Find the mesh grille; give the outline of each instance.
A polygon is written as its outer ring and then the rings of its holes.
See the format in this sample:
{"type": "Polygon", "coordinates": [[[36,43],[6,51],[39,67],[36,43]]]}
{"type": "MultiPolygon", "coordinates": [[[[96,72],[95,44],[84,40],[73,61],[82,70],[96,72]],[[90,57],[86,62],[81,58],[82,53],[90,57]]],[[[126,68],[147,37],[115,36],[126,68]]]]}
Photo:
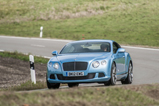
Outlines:
{"type": "Polygon", "coordinates": [[[73,71],[82,70],[86,70],[87,68],[88,63],[86,62],[66,62],[68,63],[63,63],[63,67],[64,71],[73,71]]]}

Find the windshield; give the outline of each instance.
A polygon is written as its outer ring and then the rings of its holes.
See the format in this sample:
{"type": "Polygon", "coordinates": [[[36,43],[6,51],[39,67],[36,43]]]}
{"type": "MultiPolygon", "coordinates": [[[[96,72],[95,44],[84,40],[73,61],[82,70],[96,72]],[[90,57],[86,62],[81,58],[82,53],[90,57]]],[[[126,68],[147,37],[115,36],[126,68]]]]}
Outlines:
{"type": "Polygon", "coordinates": [[[78,43],[72,43],[68,44],[64,47],[60,53],[60,54],[75,53],[83,53],[98,52],[110,52],[111,51],[110,48],[110,43],[108,42],[82,42],[78,43]]]}

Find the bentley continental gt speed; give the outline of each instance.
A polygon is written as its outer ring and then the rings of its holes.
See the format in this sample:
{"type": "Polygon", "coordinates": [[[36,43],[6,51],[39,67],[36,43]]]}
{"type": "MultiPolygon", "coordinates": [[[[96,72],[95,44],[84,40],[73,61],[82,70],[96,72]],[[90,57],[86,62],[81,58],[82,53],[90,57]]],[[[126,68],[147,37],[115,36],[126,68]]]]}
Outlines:
{"type": "Polygon", "coordinates": [[[102,83],[106,86],[111,85],[115,85],[117,81],[121,81],[122,84],[131,84],[133,80],[133,63],[129,53],[128,53],[116,42],[112,40],[83,40],[79,41],[74,41],[69,43],[65,45],[59,53],[57,51],[53,51],[52,53],[53,57],[48,61],[47,66],[47,71],[46,78],[47,86],[50,90],[51,88],[55,89],[59,88],[61,83],[66,83],[70,87],[78,86],[80,82],[81,83],[102,83]]]}

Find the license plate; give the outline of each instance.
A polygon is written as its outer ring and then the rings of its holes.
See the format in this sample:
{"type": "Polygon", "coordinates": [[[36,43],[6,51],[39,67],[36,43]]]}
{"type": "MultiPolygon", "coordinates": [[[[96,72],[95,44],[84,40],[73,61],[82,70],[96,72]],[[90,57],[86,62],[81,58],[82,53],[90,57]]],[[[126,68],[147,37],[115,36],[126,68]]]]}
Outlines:
{"type": "Polygon", "coordinates": [[[84,76],[84,72],[66,72],[66,76],[84,76]]]}

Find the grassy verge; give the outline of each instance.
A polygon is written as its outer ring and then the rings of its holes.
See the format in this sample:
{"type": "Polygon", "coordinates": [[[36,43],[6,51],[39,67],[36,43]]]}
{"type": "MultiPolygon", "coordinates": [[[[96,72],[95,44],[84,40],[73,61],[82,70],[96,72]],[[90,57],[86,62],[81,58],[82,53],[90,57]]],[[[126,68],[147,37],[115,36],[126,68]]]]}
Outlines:
{"type": "Polygon", "coordinates": [[[21,91],[34,90],[47,88],[46,82],[43,82],[37,81],[36,84],[32,83],[31,81],[27,81],[27,82],[20,84],[22,85],[16,86],[15,86],[7,88],[0,89],[2,91],[21,91]]]}
{"type": "MultiPolygon", "coordinates": [[[[25,55],[21,53],[19,53],[15,51],[16,52],[0,52],[0,56],[3,57],[9,57],[19,59],[23,61],[29,61],[29,55],[25,55]]],[[[34,56],[34,61],[37,63],[42,63],[46,64],[48,61],[48,59],[41,57],[34,56]]]]}
{"type": "Polygon", "coordinates": [[[23,0],[0,0],[1,4],[1,8],[0,11],[1,15],[0,26],[0,34],[7,35],[21,36],[38,37],[40,30],[40,26],[44,26],[44,33],[43,37],[48,38],[70,39],[77,40],[82,39],[84,34],[85,39],[111,39],[123,44],[138,45],[159,46],[159,10],[159,4],[157,0],[113,0],[80,0],[76,1],[72,0],[44,0],[46,1],[38,0],[40,1],[30,0],[25,1],[23,0]]]}
{"type": "Polygon", "coordinates": [[[139,105],[137,106],[142,106],[159,105],[159,101],[158,97],[156,98],[155,98],[149,95],[155,90],[158,90],[159,86],[158,84],[155,84],[151,85],[134,86],[116,87],[110,87],[104,88],[106,87],[100,88],[96,87],[86,88],[88,87],[80,88],[67,89],[49,90],[45,91],[27,92],[19,92],[21,93],[15,92],[11,92],[5,93],[7,92],[2,92],[0,95],[0,105],[10,106],[11,105],[17,106],[26,105],[36,105],[41,106],[45,105],[52,106],[59,106],[63,105],[68,106],[93,106],[91,105],[100,106],[127,106],[129,105],[134,106],[139,105]],[[138,89],[137,90],[137,91],[134,90],[138,89]]]}
{"type": "MultiPolygon", "coordinates": [[[[46,83],[47,82],[43,82],[37,81],[37,83],[35,84],[31,83],[31,81],[27,81],[27,82],[20,84],[21,85],[6,88],[2,89],[4,88],[0,89],[0,90],[5,91],[18,91],[29,90],[42,89],[47,88],[46,83]]],[[[12,58],[19,59],[19,60],[29,62],[29,55],[25,55],[21,53],[15,52],[0,52],[0,57],[8,58],[12,58]]],[[[41,64],[39,65],[43,64],[46,64],[48,61],[48,59],[42,57],[38,57],[36,56],[35,55],[34,60],[36,64],[39,63],[41,64]]],[[[27,67],[23,66],[25,67],[23,68],[29,68],[27,67]]],[[[12,68],[14,68],[13,66],[12,68]]],[[[8,71],[7,69],[6,71],[8,71]]],[[[11,71],[10,73],[12,73],[11,71]]]]}
{"type": "MultiPolygon", "coordinates": [[[[5,88],[0,89],[0,91],[25,91],[32,90],[45,89],[47,88],[47,86],[46,82],[37,81],[36,84],[35,84],[30,81],[26,81],[28,82],[23,83],[18,86],[16,86],[5,88]]],[[[67,84],[62,84],[59,86],[67,86],[67,84]]]]}

